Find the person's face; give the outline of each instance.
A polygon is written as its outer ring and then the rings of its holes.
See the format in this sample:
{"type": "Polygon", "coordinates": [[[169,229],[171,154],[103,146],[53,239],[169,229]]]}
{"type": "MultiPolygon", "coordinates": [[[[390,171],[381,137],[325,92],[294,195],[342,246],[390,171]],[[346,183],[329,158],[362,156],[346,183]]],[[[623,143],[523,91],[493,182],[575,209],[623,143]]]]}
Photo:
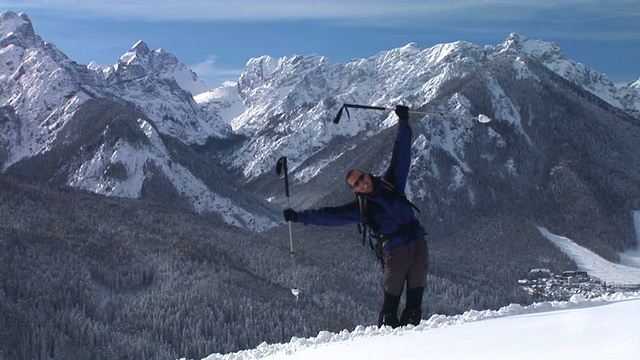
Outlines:
{"type": "Polygon", "coordinates": [[[359,193],[363,193],[367,194],[373,192],[373,183],[371,174],[366,174],[360,171],[356,171],[351,174],[347,180],[348,184],[354,192],[359,193]]]}

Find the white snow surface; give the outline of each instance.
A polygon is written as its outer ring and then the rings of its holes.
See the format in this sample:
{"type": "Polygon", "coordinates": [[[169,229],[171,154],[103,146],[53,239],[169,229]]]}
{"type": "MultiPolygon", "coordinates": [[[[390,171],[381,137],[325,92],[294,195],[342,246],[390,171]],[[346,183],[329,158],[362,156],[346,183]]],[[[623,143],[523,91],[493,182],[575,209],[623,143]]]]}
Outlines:
{"type": "MultiPolygon", "coordinates": [[[[568,301],[553,301],[536,303],[526,306],[511,304],[496,310],[470,310],[459,315],[447,316],[435,314],[418,325],[397,328],[370,326],[358,326],[351,331],[346,330],[336,333],[321,331],[317,336],[305,339],[294,337],[287,343],[271,344],[263,343],[255,348],[227,354],[212,354],[203,360],[298,360],[355,359],[374,360],[431,359],[435,360],[478,359],[504,360],[577,359],[586,360],[593,359],[640,360],[640,293],[630,291],[607,294],[589,300],[582,295],[575,295],[568,301]]],[[[616,279],[620,283],[640,283],[637,268],[621,266],[608,262],[565,237],[553,234],[540,227],[541,232],[574,259],[580,268],[602,279],[616,279]]]]}

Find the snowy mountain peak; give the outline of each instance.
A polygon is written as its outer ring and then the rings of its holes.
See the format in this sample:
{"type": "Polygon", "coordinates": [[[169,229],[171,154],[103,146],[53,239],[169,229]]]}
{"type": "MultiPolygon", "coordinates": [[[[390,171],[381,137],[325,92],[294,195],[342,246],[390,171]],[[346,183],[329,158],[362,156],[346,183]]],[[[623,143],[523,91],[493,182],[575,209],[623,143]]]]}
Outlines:
{"type": "Polygon", "coordinates": [[[563,52],[555,43],[542,40],[531,40],[524,36],[515,33],[511,33],[504,43],[498,46],[497,52],[513,54],[525,54],[544,63],[563,61],[567,60],[567,59],[563,52]]]}
{"type": "Polygon", "coordinates": [[[240,89],[245,88],[250,88],[271,76],[278,64],[277,60],[270,56],[262,56],[262,57],[250,59],[246,64],[245,68],[241,74],[238,82],[240,89]]]}
{"type": "Polygon", "coordinates": [[[557,44],[548,41],[540,40],[531,40],[524,36],[515,33],[511,33],[504,43],[494,47],[486,47],[485,49],[489,51],[493,51],[497,54],[504,54],[523,55],[538,61],[557,74],[566,79],[580,86],[586,90],[601,98],[610,104],[615,107],[631,110],[632,114],[636,110],[633,104],[629,105],[624,99],[626,93],[619,93],[612,81],[606,75],[589,68],[583,64],[568,59],[557,44]]]}
{"type": "Polygon", "coordinates": [[[171,79],[175,80],[179,87],[196,95],[204,92],[210,89],[198,77],[194,72],[181,62],[172,54],[162,49],[158,49],[152,51],[144,41],[138,40],[126,53],[121,56],[116,64],[111,67],[98,66],[91,64],[90,68],[102,71],[105,77],[112,82],[119,82],[138,79],[151,75],[166,79],[171,79]]]}
{"type": "Polygon", "coordinates": [[[129,80],[146,76],[154,71],[150,68],[151,58],[152,54],[147,45],[141,39],[128,51],[120,57],[118,61],[114,66],[116,72],[120,77],[119,81],[124,80],[129,80]]]}
{"type": "Polygon", "coordinates": [[[404,46],[405,47],[400,48],[401,52],[409,53],[413,53],[417,54],[418,53],[422,50],[420,46],[416,43],[412,42],[404,46]]]}
{"type": "Polygon", "coordinates": [[[18,41],[31,43],[39,40],[35,32],[29,17],[23,13],[18,14],[11,11],[6,11],[0,14],[0,41],[3,47],[6,40],[12,41],[12,39],[17,39],[18,41]]]}
{"type": "Polygon", "coordinates": [[[140,40],[134,44],[131,49],[131,51],[135,51],[137,53],[150,53],[150,50],[148,46],[143,40],[140,40]]]}
{"type": "Polygon", "coordinates": [[[135,43],[129,51],[120,57],[119,63],[124,63],[130,65],[135,62],[146,63],[149,59],[151,55],[151,52],[147,44],[144,41],[140,40],[135,43]]]}

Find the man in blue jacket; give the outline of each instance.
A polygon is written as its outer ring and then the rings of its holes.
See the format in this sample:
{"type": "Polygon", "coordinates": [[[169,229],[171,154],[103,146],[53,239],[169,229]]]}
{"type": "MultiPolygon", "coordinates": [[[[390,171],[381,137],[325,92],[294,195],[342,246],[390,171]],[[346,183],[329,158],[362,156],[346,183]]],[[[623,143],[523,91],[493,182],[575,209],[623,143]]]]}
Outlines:
{"type": "Polygon", "coordinates": [[[410,324],[419,325],[422,315],[422,302],[428,267],[428,250],[425,239],[425,231],[416,218],[415,207],[404,194],[411,162],[411,143],[412,131],[409,125],[409,108],[397,105],[395,112],[399,119],[396,138],[390,164],[384,175],[380,177],[355,169],[348,172],[346,178],[347,184],[356,195],[356,200],[340,206],[300,211],[285,209],[283,213],[286,221],[325,226],[338,226],[359,223],[369,227],[379,238],[379,245],[383,250],[384,264],[383,288],[384,296],[383,304],[378,319],[378,326],[386,325],[394,327],[410,324]],[[406,306],[398,320],[398,306],[406,282],[406,306]]]}

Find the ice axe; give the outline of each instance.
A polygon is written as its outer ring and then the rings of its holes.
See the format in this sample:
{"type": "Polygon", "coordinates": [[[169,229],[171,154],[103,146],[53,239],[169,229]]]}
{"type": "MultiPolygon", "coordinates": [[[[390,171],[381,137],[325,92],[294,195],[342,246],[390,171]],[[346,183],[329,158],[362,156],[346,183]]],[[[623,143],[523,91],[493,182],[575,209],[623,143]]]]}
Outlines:
{"type": "MultiPolygon", "coordinates": [[[[429,112],[425,111],[409,110],[409,113],[412,113],[426,115],[430,115],[447,117],[460,118],[470,118],[475,120],[481,123],[489,123],[492,119],[484,114],[480,114],[476,116],[470,115],[460,114],[456,114],[440,112],[429,112]]],[[[343,104],[338,113],[333,121],[334,124],[338,124],[342,116],[343,111],[346,112],[348,118],[350,119],[349,108],[354,108],[386,111],[395,110],[395,108],[353,104],[343,104]]]]}
{"type": "MultiPolygon", "coordinates": [[[[285,190],[287,202],[287,207],[291,209],[289,188],[288,175],[287,159],[284,155],[278,159],[276,166],[276,172],[278,176],[284,175],[285,186],[285,190]]],[[[292,230],[292,226],[291,221],[288,221],[289,232],[290,246],[290,251],[292,262],[293,267],[295,268],[295,263],[292,230]]],[[[294,269],[294,285],[291,291],[297,301],[300,292],[296,285],[295,269],[294,269]]]]}

